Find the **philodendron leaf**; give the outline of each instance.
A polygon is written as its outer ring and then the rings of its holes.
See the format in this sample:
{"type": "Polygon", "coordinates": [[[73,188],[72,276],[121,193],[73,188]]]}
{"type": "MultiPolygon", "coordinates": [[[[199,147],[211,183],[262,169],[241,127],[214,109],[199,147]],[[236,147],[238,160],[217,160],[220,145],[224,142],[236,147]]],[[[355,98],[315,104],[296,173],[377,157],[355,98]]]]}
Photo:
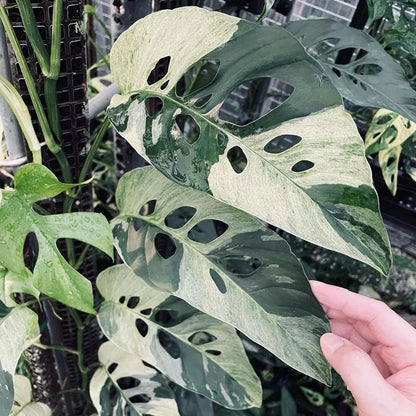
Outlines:
{"type": "Polygon", "coordinates": [[[262,392],[260,383],[245,354],[241,341],[232,327],[198,311],[181,300],[150,287],[126,266],[122,265],[109,268],[100,274],[97,281],[97,286],[105,300],[100,309],[98,316],[98,321],[105,335],[116,345],[157,368],[177,384],[207,397],[226,407],[238,409],[261,405],[262,392]]]}
{"type": "Polygon", "coordinates": [[[91,284],[66,261],[58,249],[56,243],[61,238],[76,239],[96,247],[112,257],[113,253],[111,230],[104,216],[100,214],[84,212],[53,215],[40,215],[33,210],[33,204],[40,200],[53,197],[75,186],[74,184],[66,184],[59,182],[55,175],[44,166],[37,164],[29,164],[20,168],[15,175],[15,189],[1,190],[0,211],[0,266],[17,275],[22,276],[22,280],[27,281],[30,277],[24,263],[23,252],[24,243],[29,233],[35,234],[39,248],[39,253],[33,273],[33,286],[41,292],[58,300],[67,305],[86,312],[94,313],[92,291],[91,284]]]}
{"type": "Polygon", "coordinates": [[[18,360],[23,351],[29,346],[36,341],[39,335],[38,318],[36,314],[28,308],[20,306],[11,310],[5,317],[0,320],[0,415],[9,415],[14,402],[14,392],[13,377],[18,360]]]}
{"type": "Polygon", "coordinates": [[[32,402],[32,390],[30,381],[27,377],[20,375],[15,375],[14,386],[15,393],[14,402],[13,408],[10,416],[51,416],[52,414],[51,410],[45,403],[32,402]]]}
{"type": "Polygon", "coordinates": [[[366,153],[370,155],[378,152],[378,161],[386,184],[394,196],[397,190],[397,186],[399,163],[404,143],[408,140],[412,140],[416,135],[416,123],[408,120],[398,114],[385,109],[380,109],[374,116],[365,138],[366,153]]]}
{"type": "Polygon", "coordinates": [[[336,87],[342,96],[356,104],[367,106],[382,107],[392,110],[411,120],[416,121],[416,93],[409,84],[399,63],[394,60],[375,39],[363,31],[349,27],[341,23],[326,19],[291,22],[284,27],[299,39],[309,53],[316,58],[325,70],[327,75],[336,87]],[[349,63],[339,63],[335,61],[339,52],[349,49],[356,49],[357,55],[356,59],[349,63]]]}
{"type": "Polygon", "coordinates": [[[99,349],[98,353],[101,366],[94,374],[90,383],[90,396],[99,416],[116,416],[121,415],[140,416],[144,415],[159,416],[179,416],[173,392],[168,386],[166,379],[153,369],[147,366],[136,356],[120,349],[110,342],[105,342],[99,349]]]}
{"type": "Polygon", "coordinates": [[[125,174],[119,182],[116,197],[120,214],[112,223],[116,247],[124,261],[141,277],[151,284],[182,299],[204,312],[232,325],[296,369],[326,383],[330,381],[330,372],[319,345],[319,337],[330,329],[320,305],[313,296],[301,265],[284,240],[253,217],[216,200],[207,194],[190,188],[184,188],[169,180],[153,167],[145,167],[125,174]],[[207,224],[212,224],[216,234],[202,232],[207,224]]]}
{"type": "Polygon", "coordinates": [[[341,98],[318,63],[308,55],[296,39],[283,28],[262,26],[219,13],[185,7],[153,14],[139,21],[119,37],[111,52],[111,63],[114,79],[124,95],[114,97],[108,111],[111,121],[120,134],[144,157],[165,175],[180,184],[210,193],[216,198],[252,214],[306,240],[361,260],[387,275],[391,263],[389,243],[379,212],[377,197],[372,185],[371,173],[364,156],[363,144],[352,119],[343,109],[341,98]],[[219,108],[232,90],[247,80],[274,76],[294,88],[291,96],[277,108],[248,125],[240,126],[222,121],[219,117],[219,108]],[[169,64],[165,77],[153,83],[153,70],[158,63],[169,64]],[[165,33],[176,34],[168,37],[165,33]]]}

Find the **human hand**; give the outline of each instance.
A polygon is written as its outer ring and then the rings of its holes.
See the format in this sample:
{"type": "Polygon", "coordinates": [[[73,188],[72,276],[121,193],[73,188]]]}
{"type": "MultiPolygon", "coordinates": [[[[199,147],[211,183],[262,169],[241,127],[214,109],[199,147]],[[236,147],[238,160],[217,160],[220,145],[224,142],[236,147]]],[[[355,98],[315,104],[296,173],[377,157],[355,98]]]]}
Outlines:
{"type": "Polygon", "coordinates": [[[342,288],[311,280],[312,290],[330,319],[332,333],[324,334],[321,338],[321,347],[326,358],[331,365],[341,376],[356,400],[359,416],[416,416],[416,330],[409,324],[382,302],[359,295],[342,288]]]}

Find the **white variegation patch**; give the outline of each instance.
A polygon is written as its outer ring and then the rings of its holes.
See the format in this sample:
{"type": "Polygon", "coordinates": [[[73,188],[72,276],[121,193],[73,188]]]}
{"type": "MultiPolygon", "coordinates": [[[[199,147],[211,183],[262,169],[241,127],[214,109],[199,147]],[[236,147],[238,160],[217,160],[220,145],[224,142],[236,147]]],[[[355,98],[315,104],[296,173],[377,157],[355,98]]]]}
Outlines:
{"type": "Polygon", "coordinates": [[[179,412],[172,392],[159,374],[153,369],[143,364],[141,360],[134,355],[120,349],[110,341],[102,344],[99,350],[99,360],[102,366],[94,374],[90,383],[90,396],[99,416],[106,416],[122,414],[130,414],[138,416],[146,414],[150,414],[154,416],[179,416],[179,412]],[[110,392],[104,390],[107,380],[110,380],[117,392],[118,396],[115,406],[111,409],[111,413],[105,413],[105,408],[108,412],[108,407],[104,407],[102,400],[108,396],[110,392]],[[139,386],[126,389],[122,389],[118,384],[119,380],[126,377],[137,379],[139,386]],[[140,396],[144,399],[138,401],[133,398],[140,396]]]}

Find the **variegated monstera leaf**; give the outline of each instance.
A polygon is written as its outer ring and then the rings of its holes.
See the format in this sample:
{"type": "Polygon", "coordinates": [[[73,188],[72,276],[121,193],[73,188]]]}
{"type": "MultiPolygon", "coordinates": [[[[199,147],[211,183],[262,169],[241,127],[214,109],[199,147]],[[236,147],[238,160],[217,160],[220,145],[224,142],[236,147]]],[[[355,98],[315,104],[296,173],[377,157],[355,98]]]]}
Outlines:
{"type": "Polygon", "coordinates": [[[222,14],[191,7],[155,13],[137,22],[118,39],[111,52],[111,65],[114,79],[123,94],[114,97],[108,109],[108,114],[115,128],[138,152],[164,174],[176,182],[211,194],[216,198],[256,216],[306,240],[360,260],[387,275],[391,264],[389,242],[380,216],[377,197],[372,185],[371,173],[364,156],[363,144],[351,117],[344,111],[341,98],[322,68],[289,32],[279,27],[266,27],[222,14]],[[240,85],[248,80],[268,77],[275,78],[293,87],[293,92],[281,105],[255,121],[243,126],[221,120],[219,110],[229,94],[240,85]],[[157,74],[164,66],[168,65],[167,71],[157,74]]]}
{"type": "Polygon", "coordinates": [[[386,109],[381,109],[377,111],[367,132],[365,140],[366,152],[369,155],[378,153],[378,161],[386,184],[394,196],[397,190],[398,174],[400,157],[405,143],[416,139],[416,123],[409,120],[393,112],[386,109]]]}
{"type": "Polygon", "coordinates": [[[94,374],[90,383],[90,396],[99,416],[116,416],[121,415],[140,416],[144,415],[159,416],[179,416],[179,414],[172,390],[168,386],[167,380],[155,370],[147,366],[136,356],[120,349],[110,342],[103,343],[98,352],[101,367],[94,374]]]}
{"type": "Polygon", "coordinates": [[[319,337],[329,329],[325,314],[312,294],[301,265],[285,241],[255,218],[215,199],[206,193],[183,187],[168,179],[153,167],[144,167],[125,174],[120,181],[116,196],[120,214],[112,223],[115,245],[121,256],[137,275],[158,288],[181,298],[198,309],[235,327],[293,367],[326,383],[330,382],[330,372],[319,346],[319,337]]]}
{"type": "Polygon", "coordinates": [[[198,311],[183,301],[151,287],[124,265],[120,265],[107,269],[99,275],[97,285],[105,300],[99,311],[98,320],[105,335],[116,345],[157,368],[173,381],[183,387],[203,395],[229,408],[242,409],[255,406],[260,407],[262,394],[261,385],[245,354],[241,341],[232,327],[198,311]]]}

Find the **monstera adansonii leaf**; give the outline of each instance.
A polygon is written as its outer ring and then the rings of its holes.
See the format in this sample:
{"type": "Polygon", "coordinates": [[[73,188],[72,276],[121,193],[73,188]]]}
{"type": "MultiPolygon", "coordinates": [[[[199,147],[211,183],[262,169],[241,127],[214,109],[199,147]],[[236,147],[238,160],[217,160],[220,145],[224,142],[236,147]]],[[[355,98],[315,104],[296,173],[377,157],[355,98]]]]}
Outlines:
{"type": "Polygon", "coordinates": [[[298,38],[310,54],[318,60],[341,95],[356,104],[367,106],[382,107],[389,109],[402,115],[406,118],[416,121],[416,92],[411,88],[399,63],[394,60],[375,39],[363,31],[349,27],[341,23],[326,19],[294,21],[284,27],[298,38]],[[336,60],[338,52],[356,49],[357,57],[348,63],[341,63],[336,60]]]}
{"type": "Polygon", "coordinates": [[[179,414],[172,390],[168,386],[166,379],[154,369],[147,366],[136,356],[120,349],[111,342],[106,342],[100,346],[98,353],[101,366],[94,374],[90,383],[90,396],[99,416],[117,416],[121,415],[140,416],[144,415],[159,416],[179,416],[179,414]]]}
{"type": "Polygon", "coordinates": [[[5,289],[5,297],[18,287],[17,282],[19,275],[22,280],[21,290],[29,289],[31,294],[35,294],[29,282],[32,278],[25,265],[23,254],[23,250],[26,238],[32,232],[36,238],[38,246],[38,256],[33,272],[33,285],[35,289],[62,302],[67,305],[86,312],[94,313],[91,283],[73,268],[65,259],[58,249],[57,244],[57,239],[75,239],[98,248],[112,257],[113,253],[111,230],[107,221],[103,215],[94,213],[82,212],[51,215],[41,215],[34,211],[33,206],[35,202],[53,197],[77,185],[61,183],[51,171],[39,164],[28,164],[18,169],[14,179],[14,189],[8,188],[0,191],[0,266],[12,273],[13,286],[5,289]]]}
{"type": "Polygon", "coordinates": [[[298,41],[283,28],[262,26],[226,15],[195,8],[183,8],[153,14],[139,21],[119,37],[111,52],[111,65],[114,79],[123,94],[114,96],[108,110],[109,118],[117,130],[136,150],[164,174],[177,183],[210,193],[216,198],[245,211],[317,245],[340,252],[369,264],[386,275],[389,271],[391,260],[388,238],[379,213],[377,197],[372,185],[371,173],[365,158],[363,144],[351,117],[344,111],[341,98],[318,63],[308,55],[298,41]],[[219,117],[219,109],[229,93],[248,79],[273,77],[293,86],[294,90],[288,99],[267,114],[244,127],[222,121],[219,117]],[[157,72],[168,63],[167,74],[154,83],[157,72]]]}
{"type": "Polygon", "coordinates": [[[0,414],[7,416],[10,412],[14,403],[14,385],[13,378],[18,361],[23,351],[38,339],[39,335],[38,318],[36,314],[27,307],[19,306],[14,308],[4,317],[0,321],[0,414]]]}
{"type": "Polygon", "coordinates": [[[106,336],[116,345],[157,368],[173,381],[183,387],[197,392],[229,408],[240,409],[261,405],[262,392],[260,382],[246,357],[242,343],[234,328],[195,309],[182,300],[150,287],[126,265],[119,265],[106,270],[98,276],[97,286],[105,300],[100,309],[98,316],[99,323],[106,336]]]}
{"type": "Polygon", "coordinates": [[[231,325],[296,369],[326,383],[330,381],[329,369],[319,347],[319,336],[328,331],[328,323],[319,304],[312,294],[301,265],[285,241],[255,218],[215,199],[207,194],[190,188],[184,188],[168,179],[153,167],[144,167],[125,174],[120,180],[116,195],[117,203],[120,213],[112,222],[115,245],[121,256],[136,274],[155,287],[179,297],[200,310],[231,325]],[[207,224],[213,224],[214,232],[206,232],[207,224]]]}
{"type": "Polygon", "coordinates": [[[396,195],[398,178],[400,157],[404,146],[407,141],[413,141],[416,137],[416,123],[405,118],[394,112],[384,109],[380,109],[375,114],[366,135],[365,141],[366,153],[369,155],[376,153],[378,154],[378,161],[386,184],[393,195],[396,195]]]}

